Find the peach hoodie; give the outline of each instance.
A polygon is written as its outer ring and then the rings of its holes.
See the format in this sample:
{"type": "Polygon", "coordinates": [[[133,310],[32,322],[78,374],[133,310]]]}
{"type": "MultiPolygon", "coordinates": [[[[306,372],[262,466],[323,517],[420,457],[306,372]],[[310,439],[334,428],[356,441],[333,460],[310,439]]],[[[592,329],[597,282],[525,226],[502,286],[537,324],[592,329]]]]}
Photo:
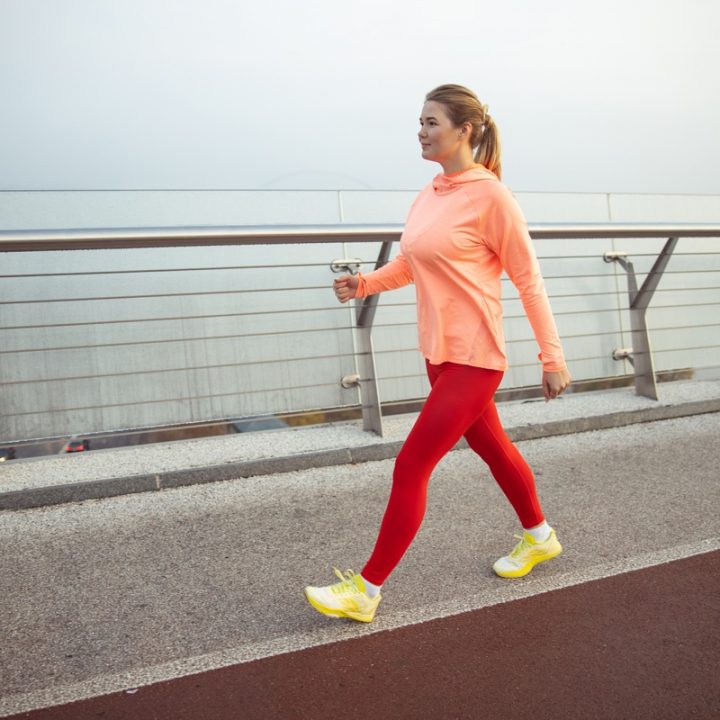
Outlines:
{"type": "Polygon", "coordinates": [[[541,351],[539,357],[545,371],[560,371],[566,367],[562,349],[539,267],[522,211],[509,190],[492,172],[480,165],[452,175],[439,174],[419,194],[410,210],[400,244],[400,252],[390,263],[368,274],[360,274],[357,298],[415,283],[420,350],[432,365],[449,362],[505,371],[508,366],[503,332],[500,277],[504,268],[517,289],[541,351]]]}

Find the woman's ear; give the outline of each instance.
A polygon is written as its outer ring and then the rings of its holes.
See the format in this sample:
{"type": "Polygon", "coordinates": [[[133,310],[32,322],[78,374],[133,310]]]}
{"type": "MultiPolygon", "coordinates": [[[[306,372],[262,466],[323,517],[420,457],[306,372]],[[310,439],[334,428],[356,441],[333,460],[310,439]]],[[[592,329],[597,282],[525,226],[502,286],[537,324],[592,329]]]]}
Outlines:
{"type": "Polygon", "coordinates": [[[459,133],[459,137],[467,136],[465,137],[471,137],[473,128],[471,122],[465,122],[461,127],[459,133]]]}

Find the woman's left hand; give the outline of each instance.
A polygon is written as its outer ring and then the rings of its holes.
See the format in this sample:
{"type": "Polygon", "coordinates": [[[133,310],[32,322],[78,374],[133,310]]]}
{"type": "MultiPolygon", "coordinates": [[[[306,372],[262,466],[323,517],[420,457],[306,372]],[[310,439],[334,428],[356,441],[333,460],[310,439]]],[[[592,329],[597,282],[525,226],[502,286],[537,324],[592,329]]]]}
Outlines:
{"type": "Polygon", "coordinates": [[[543,372],[542,381],[543,389],[546,402],[559,396],[571,383],[571,376],[567,369],[557,372],[543,372]]]}

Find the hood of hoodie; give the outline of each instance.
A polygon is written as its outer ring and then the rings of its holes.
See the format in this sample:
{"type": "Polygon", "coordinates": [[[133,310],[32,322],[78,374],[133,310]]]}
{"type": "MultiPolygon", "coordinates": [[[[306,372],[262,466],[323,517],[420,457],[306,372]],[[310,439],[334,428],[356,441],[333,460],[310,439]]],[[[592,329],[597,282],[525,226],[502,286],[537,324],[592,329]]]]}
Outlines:
{"type": "Polygon", "coordinates": [[[453,192],[467,183],[489,180],[499,181],[497,176],[485,167],[481,165],[478,165],[460,172],[448,175],[440,173],[433,178],[432,183],[432,187],[436,194],[445,194],[453,192]]]}

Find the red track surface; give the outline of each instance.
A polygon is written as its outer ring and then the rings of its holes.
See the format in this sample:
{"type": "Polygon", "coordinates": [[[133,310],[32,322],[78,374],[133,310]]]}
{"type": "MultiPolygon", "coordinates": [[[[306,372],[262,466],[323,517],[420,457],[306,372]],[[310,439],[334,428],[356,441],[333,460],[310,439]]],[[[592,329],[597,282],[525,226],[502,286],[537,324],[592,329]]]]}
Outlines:
{"type": "Polygon", "coordinates": [[[368,719],[607,720],[720,719],[720,552],[714,552],[447,618],[143,687],[133,694],[124,692],[13,716],[35,720],[179,720],[368,719]]]}

